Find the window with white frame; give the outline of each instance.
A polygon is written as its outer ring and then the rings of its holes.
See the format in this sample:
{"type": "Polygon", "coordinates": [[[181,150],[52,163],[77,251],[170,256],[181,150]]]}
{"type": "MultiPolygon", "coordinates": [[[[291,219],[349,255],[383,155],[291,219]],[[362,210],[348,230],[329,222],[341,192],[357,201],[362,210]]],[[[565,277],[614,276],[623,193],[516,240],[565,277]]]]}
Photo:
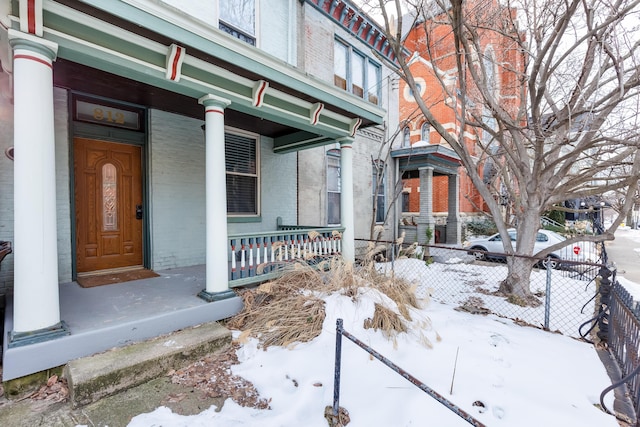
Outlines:
{"type": "Polygon", "coordinates": [[[376,209],[376,223],[383,223],[385,220],[386,199],[385,195],[386,169],[383,161],[374,161],[372,164],[372,179],[373,199],[376,209]]]}
{"type": "Polygon", "coordinates": [[[359,97],[363,98],[376,105],[380,103],[381,68],[379,64],[340,40],[336,39],[334,43],[334,84],[339,87],[348,91],[359,97]]]}
{"type": "Polygon", "coordinates": [[[258,165],[259,153],[258,136],[247,133],[235,133],[225,132],[226,191],[227,203],[227,213],[231,216],[255,216],[260,214],[259,205],[259,169],[258,165]]]}
{"type": "Polygon", "coordinates": [[[340,203],[341,191],[341,179],[340,154],[339,150],[332,150],[327,153],[327,225],[337,225],[341,223],[341,207],[340,203]]]}
{"type": "Polygon", "coordinates": [[[254,46],[256,45],[256,0],[219,0],[219,28],[229,34],[245,42],[254,46]]]}

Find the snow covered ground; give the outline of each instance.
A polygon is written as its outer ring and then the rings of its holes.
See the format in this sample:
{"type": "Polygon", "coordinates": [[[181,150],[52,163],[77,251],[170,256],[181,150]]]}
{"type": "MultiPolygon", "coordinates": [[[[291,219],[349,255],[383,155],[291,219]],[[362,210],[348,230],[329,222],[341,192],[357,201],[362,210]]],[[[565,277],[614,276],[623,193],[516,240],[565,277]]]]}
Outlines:
{"type": "MultiPolygon", "coordinates": [[[[373,289],[367,288],[355,299],[337,294],[326,295],[326,316],[322,334],[311,342],[298,344],[292,348],[269,347],[267,351],[258,348],[255,340],[243,345],[238,353],[240,364],[233,367],[233,373],[253,382],[263,398],[271,399],[269,410],[242,408],[229,399],[219,411],[215,406],[195,416],[180,416],[163,407],[134,418],[128,427],[171,426],[251,426],[272,427],[292,426],[327,427],[324,410],[333,403],[336,320],[342,318],[346,330],[487,426],[547,426],[618,427],[617,420],[597,407],[601,391],[611,384],[603,366],[592,346],[563,335],[546,332],[535,328],[518,326],[513,321],[495,316],[474,315],[454,310],[457,305],[424,300],[422,309],[413,311],[410,332],[399,335],[395,343],[383,337],[381,332],[363,328],[364,319],[372,317],[375,301],[393,309],[394,303],[373,289]]],[[[469,424],[347,339],[343,337],[340,403],[350,414],[349,427],[395,426],[465,426],[469,424]]],[[[417,295],[427,298],[429,283],[421,283],[417,295]]],[[[606,407],[613,408],[613,397],[611,392],[605,399],[606,407]]]]}

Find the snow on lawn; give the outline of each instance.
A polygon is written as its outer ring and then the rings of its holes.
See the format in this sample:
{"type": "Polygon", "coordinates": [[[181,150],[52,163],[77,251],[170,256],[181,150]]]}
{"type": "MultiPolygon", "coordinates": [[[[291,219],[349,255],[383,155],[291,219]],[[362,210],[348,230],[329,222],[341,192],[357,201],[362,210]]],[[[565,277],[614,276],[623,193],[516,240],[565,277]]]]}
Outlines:
{"type": "MultiPolygon", "coordinates": [[[[433,263],[428,265],[417,259],[400,259],[393,263],[381,264],[379,270],[387,273],[393,268],[395,274],[419,285],[417,291],[419,297],[432,293],[433,298],[438,301],[459,305],[465,303],[471,296],[473,305],[484,307],[496,314],[514,319],[519,319],[536,326],[545,326],[545,302],[547,277],[547,270],[534,270],[531,276],[531,290],[543,304],[537,307],[524,307],[506,302],[505,297],[490,295],[498,290],[500,282],[507,276],[507,267],[503,263],[490,266],[462,263],[453,258],[447,263],[433,263]]],[[[559,331],[566,335],[580,337],[578,330],[579,326],[594,316],[594,303],[592,299],[595,292],[595,283],[573,277],[578,275],[565,271],[551,270],[551,285],[549,297],[549,330],[559,331]]]]}
{"type": "MultiPolygon", "coordinates": [[[[233,373],[253,382],[263,398],[271,399],[269,410],[242,408],[229,399],[219,411],[214,407],[194,416],[178,416],[165,407],[135,417],[128,427],[170,426],[250,426],[273,427],[291,426],[326,427],[325,406],[332,406],[336,331],[335,327],[337,318],[344,318],[344,328],[434,390],[488,426],[531,427],[547,426],[618,427],[615,418],[598,409],[599,395],[611,383],[593,347],[569,337],[515,324],[510,320],[492,315],[482,316],[454,310],[455,305],[423,300],[424,308],[411,312],[410,332],[400,334],[394,342],[382,336],[382,332],[364,328],[364,320],[372,317],[376,301],[394,310],[394,303],[374,289],[362,287],[356,299],[334,293],[326,296],[326,314],[322,334],[309,343],[300,343],[292,348],[270,347],[264,352],[254,340],[242,345],[238,353],[240,363],[232,368],[233,373]],[[455,367],[454,392],[450,392],[455,367]]],[[[340,403],[350,414],[349,427],[396,426],[419,426],[430,425],[442,427],[468,426],[469,424],[347,339],[343,337],[340,403]]],[[[463,279],[468,272],[476,281],[488,275],[460,264],[454,273],[433,265],[427,268],[425,275],[456,274],[463,279]]],[[[428,287],[435,287],[430,279],[418,287],[418,295],[426,298],[428,287]]],[[[604,402],[612,409],[612,394],[608,394],[604,402]]]]}

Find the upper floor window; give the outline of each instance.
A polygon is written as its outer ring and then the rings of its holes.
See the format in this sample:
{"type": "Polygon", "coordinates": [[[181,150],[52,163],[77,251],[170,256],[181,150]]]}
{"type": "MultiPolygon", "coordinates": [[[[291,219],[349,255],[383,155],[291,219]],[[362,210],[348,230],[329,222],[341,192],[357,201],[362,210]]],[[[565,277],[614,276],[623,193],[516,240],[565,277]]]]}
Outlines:
{"type": "Polygon", "coordinates": [[[219,28],[239,39],[254,46],[256,45],[256,27],[255,23],[256,13],[256,4],[255,0],[219,0],[219,28]]]}
{"type": "Polygon", "coordinates": [[[381,71],[380,65],[341,41],[335,39],[334,48],[334,84],[339,87],[348,91],[359,97],[366,99],[370,102],[376,104],[380,104],[380,93],[381,71]]]}
{"type": "Polygon", "coordinates": [[[247,216],[259,215],[259,170],[257,162],[259,157],[258,138],[250,134],[238,134],[225,132],[226,189],[227,203],[227,211],[228,215],[247,216]]]}

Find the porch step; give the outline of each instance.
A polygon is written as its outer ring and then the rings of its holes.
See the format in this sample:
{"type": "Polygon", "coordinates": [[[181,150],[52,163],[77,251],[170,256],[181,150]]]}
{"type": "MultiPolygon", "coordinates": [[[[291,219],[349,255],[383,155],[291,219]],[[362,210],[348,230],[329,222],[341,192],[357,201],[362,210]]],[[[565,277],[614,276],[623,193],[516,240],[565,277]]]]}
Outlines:
{"type": "Polygon", "coordinates": [[[171,369],[179,369],[199,359],[205,355],[221,350],[231,343],[231,332],[217,322],[211,322],[123,347],[115,348],[102,353],[70,361],[64,368],[63,376],[67,379],[71,402],[74,407],[85,405],[164,375],[171,369]]]}

